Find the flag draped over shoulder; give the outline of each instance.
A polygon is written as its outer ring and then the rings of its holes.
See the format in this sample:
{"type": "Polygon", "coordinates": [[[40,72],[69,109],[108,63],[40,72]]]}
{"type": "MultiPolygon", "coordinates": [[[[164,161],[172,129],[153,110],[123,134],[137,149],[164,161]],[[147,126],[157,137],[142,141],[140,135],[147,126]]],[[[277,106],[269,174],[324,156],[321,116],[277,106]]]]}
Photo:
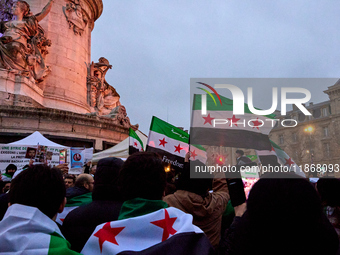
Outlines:
{"type": "Polygon", "coordinates": [[[129,131],[129,155],[131,155],[136,152],[143,151],[143,143],[134,130],[130,128],[129,131]]]}
{"type": "MultiPolygon", "coordinates": [[[[247,104],[244,104],[244,115],[233,115],[233,100],[220,96],[222,104],[215,103],[212,97],[206,97],[207,103],[206,102],[207,110],[206,115],[202,115],[202,95],[195,93],[193,103],[192,120],[190,134],[190,139],[192,144],[196,144],[218,146],[244,148],[249,148],[261,150],[269,150],[271,147],[268,135],[272,128],[275,126],[276,122],[273,114],[265,116],[257,115],[250,112],[247,104]]],[[[216,95],[212,95],[216,101],[218,101],[216,95]]]]}
{"type": "Polygon", "coordinates": [[[266,150],[256,151],[256,152],[260,159],[261,164],[264,165],[275,165],[279,164],[283,166],[288,167],[290,172],[294,172],[298,175],[305,178],[305,174],[293,160],[285,151],[272,141],[270,139],[271,145],[271,150],[266,150]]]}
{"type": "Polygon", "coordinates": [[[0,254],[23,254],[46,255],[75,255],[80,253],[70,250],[70,245],[61,233],[57,224],[40,211],[37,208],[18,204],[13,204],[8,209],[3,219],[0,223],[0,254]]]}
{"type": "Polygon", "coordinates": [[[184,254],[209,254],[209,242],[202,230],[192,224],[192,215],[187,214],[176,208],[170,207],[169,208],[161,209],[145,215],[130,218],[116,221],[108,222],[97,226],[95,230],[85,245],[81,253],[85,255],[100,254],[104,255],[109,254],[135,254],[140,251],[143,254],[175,254],[179,255],[184,254]]]}
{"type": "Polygon", "coordinates": [[[76,196],[72,198],[68,199],[64,209],[62,213],[58,213],[57,215],[56,222],[62,225],[64,220],[66,217],[68,213],[82,205],[84,205],[88,204],[92,202],[92,192],[89,192],[82,195],[76,196]]]}
{"type": "Polygon", "coordinates": [[[146,151],[159,153],[162,156],[163,162],[171,164],[173,168],[178,169],[183,169],[185,155],[189,150],[189,134],[178,128],[154,116],[153,116],[150,127],[150,129],[146,151]]]}

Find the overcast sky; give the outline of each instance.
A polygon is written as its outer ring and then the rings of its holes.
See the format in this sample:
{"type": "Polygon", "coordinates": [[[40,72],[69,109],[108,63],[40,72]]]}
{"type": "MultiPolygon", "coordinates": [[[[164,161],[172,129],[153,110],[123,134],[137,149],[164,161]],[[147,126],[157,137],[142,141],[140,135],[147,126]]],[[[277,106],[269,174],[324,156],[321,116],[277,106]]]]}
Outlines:
{"type": "MultiPolygon", "coordinates": [[[[340,78],[340,2],[333,0],[316,1],[312,0],[268,0],[264,1],[260,0],[210,0],[103,0],[104,8],[103,14],[95,23],[95,27],[92,33],[92,60],[96,62],[102,56],[108,59],[113,66],[106,76],[107,82],[115,88],[121,97],[120,102],[125,106],[132,124],[139,123],[141,131],[148,135],[151,118],[154,115],[174,125],[188,129],[190,124],[190,78],[314,78],[340,78]]],[[[333,83],[320,86],[314,85],[307,87],[312,93],[312,102],[317,103],[327,100],[328,96],[322,92],[333,83]]],[[[256,84],[257,93],[267,95],[271,90],[256,84]]],[[[261,101],[272,100],[268,96],[259,101],[254,100],[256,107],[261,107],[261,101]]],[[[247,88],[242,88],[245,95],[247,88]]]]}

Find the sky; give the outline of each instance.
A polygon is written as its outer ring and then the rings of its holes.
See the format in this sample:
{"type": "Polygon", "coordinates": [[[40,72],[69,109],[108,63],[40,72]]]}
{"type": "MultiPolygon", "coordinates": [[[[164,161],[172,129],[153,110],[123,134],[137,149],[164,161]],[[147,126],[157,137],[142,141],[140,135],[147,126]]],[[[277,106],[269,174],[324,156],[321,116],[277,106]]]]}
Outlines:
{"type": "MultiPolygon", "coordinates": [[[[300,86],[309,89],[313,98],[309,101],[315,103],[326,101],[329,97],[323,92],[340,77],[340,15],[340,2],[333,0],[297,0],[293,1],[281,0],[211,0],[103,0],[104,9],[102,14],[96,22],[92,35],[92,61],[96,62],[101,57],[107,58],[113,67],[106,75],[106,81],[115,88],[120,95],[120,103],[126,107],[128,116],[132,124],[138,123],[141,131],[148,135],[152,115],[156,116],[176,126],[190,129],[190,78],[334,78],[334,80],[326,79],[324,84],[312,83],[305,83],[300,86]]],[[[257,83],[240,86],[246,96],[247,87],[252,87],[256,96],[255,107],[265,107],[271,103],[271,88],[257,83]]]]}

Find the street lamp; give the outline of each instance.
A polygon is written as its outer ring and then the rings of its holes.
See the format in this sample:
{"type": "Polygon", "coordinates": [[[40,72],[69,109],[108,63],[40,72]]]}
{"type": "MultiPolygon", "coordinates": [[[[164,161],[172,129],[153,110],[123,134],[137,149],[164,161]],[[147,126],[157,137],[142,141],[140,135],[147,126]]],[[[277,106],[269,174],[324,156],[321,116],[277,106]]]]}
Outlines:
{"type": "Polygon", "coordinates": [[[310,153],[311,164],[313,164],[313,159],[314,157],[312,147],[312,133],[314,130],[315,129],[311,126],[306,127],[304,130],[306,133],[309,133],[309,136],[310,150],[306,152],[310,153]]]}

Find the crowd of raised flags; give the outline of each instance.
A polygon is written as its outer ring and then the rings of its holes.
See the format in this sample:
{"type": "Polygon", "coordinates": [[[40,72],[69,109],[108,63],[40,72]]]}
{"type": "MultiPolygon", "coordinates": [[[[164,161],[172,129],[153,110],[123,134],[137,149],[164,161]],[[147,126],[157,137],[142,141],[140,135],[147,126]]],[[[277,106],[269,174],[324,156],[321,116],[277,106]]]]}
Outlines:
{"type": "MultiPolygon", "coordinates": [[[[286,166],[299,175],[305,177],[304,173],[286,153],[277,145],[268,139],[273,123],[267,119],[274,119],[274,115],[264,116],[258,116],[251,113],[245,104],[245,115],[241,117],[235,116],[232,111],[232,101],[221,96],[221,105],[215,103],[212,97],[207,100],[207,114],[201,115],[201,95],[194,95],[194,101],[190,134],[154,116],[151,121],[150,129],[145,151],[158,153],[161,157],[163,162],[168,164],[177,171],[183,170],[186,155],[190,151],[190,161],[198,160],[204,165],[207,161],[207,153],[203,146],[218,146],[244,148],[248,148],[256,150],[257,157],[260,163],[265,166],[269,164],[286,166]]],[[[98,225],[83,249],[83,254],[116,254],[126,251],[127,247],[131,251],[141,251],[149,247],[158,245],[169,238],[180,240],[186,232],[203,233],[201,229],[191,224],[192,217],[173,207],[157,210],[152,213],[137,217],[133,220],[125,221],[109,222],[98,225]],[[162,234],[162,239],[153,238],[155,232],[162,234]],[[120,233],[119,246],[115,237],[120,233]],[[131,241],[131,236],[137,237],[131,241]],[[105,246],[102,244],[109,240],[105,246]]],[[[34,215],[31,226],[45,235],[38,236],[30,254],[74,254],[65,248],[67,246],[58,228],[51,224],[39,210],[31,208],[27,209],[19,205],[12,205],[9,210],[15,215],[16,210],[24,222],[24,215],[34,215]],[[49,239],[47,247],[40,246],[40,238],[49,239]]],[[[67,214],[79,206],[92,202],[91,192],[67,201],[64,211],[57,214],[56,220],[61,226],[67,214]]],[[[130,128],[129,133],[129,154],[144,151],[145,146],[135,131],[130,128]]],[[[10,218],[6,218],[6,222],[0,223],[6,226],[8,233],[2,235],[12,235],[10,218]]],[[[6,180],[11,177],[3,173],[2,180],[6,180]]],[[[29,234],[28,230],[23,229],[21,235],[29,234]]],[[[18,239],[16,245],[26,245],[18,239]]]]}

